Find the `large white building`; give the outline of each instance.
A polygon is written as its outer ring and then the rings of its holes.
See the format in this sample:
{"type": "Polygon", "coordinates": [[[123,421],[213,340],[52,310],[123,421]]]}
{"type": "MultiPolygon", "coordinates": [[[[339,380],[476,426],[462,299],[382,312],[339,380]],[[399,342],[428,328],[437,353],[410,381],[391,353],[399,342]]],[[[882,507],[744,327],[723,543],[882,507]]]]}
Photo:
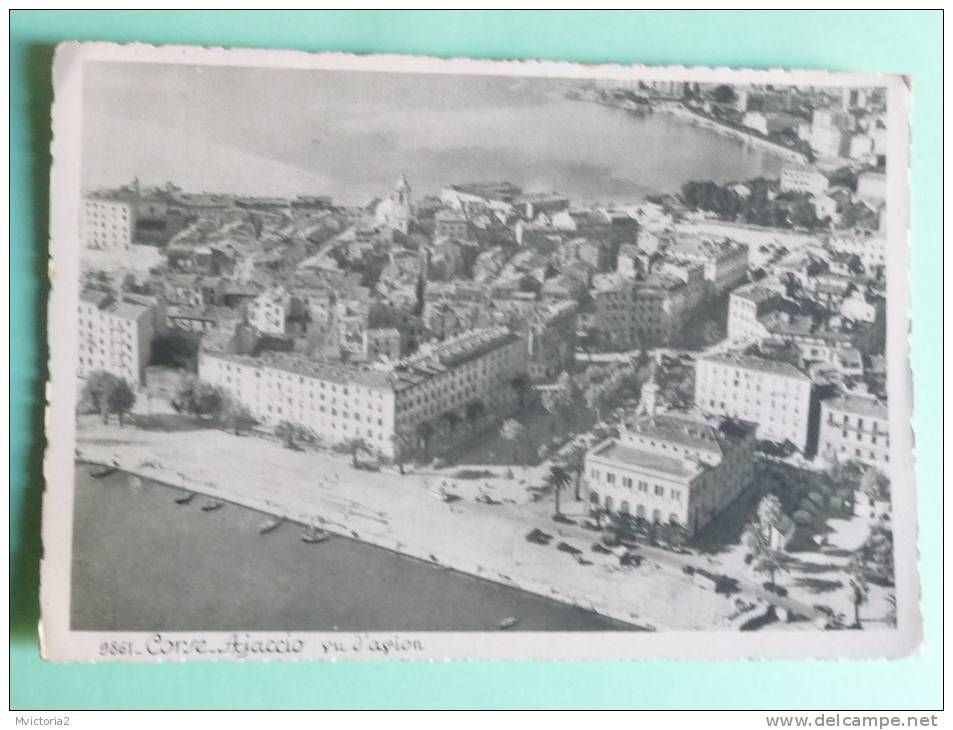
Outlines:
{"type": "Polygon", "coordinates": [[[759,341],[769,336],[767,328],[759,319],[777,307],[785,300],[781,293],[760,283],[753,283],[732,291],[729,297],[727,332],[729,340],[736,342],[752,342],[759,341]]]}
{"type": "Polygon", "coordinates": [[[889,465],[889,428],[887,404],[871,397],[851,394],[821,401],[818,455],[829,461],[837,460],[841,462],[855,460],[876,467],[887,474],[889,465]]]}
{"type": "Polygon", "coordinates": [[[107,250],[129,250],[134,239],[136,220],[136,206],[130,201],[120,198],[93,194],[83,196],[83,206],[79,227],[81,243],[87,248],[107,250]]]}
{"type": "Polygon", "coordinates": [[[812,383],[807,375],[789,363],[740,354],[702,356],[697,362],[695,382],[695,402],[697,407],[708,413],[738,418],[756,423],[758,439],[780,442],[789,441],[804,453],[808,445],[812,383]]]}
{"type": "Polygon", "coordinates": [[[118,299],[110,294],[97,291],[85,291],[80,296],[78,318],[78,376],[82,378],[95,371],[106,371],[126,379],[131,385],[136,386],[143,382],[145,369],[149,362],[153,337],[162,327],[162,315],[160,306],[128,298],[118,299]]]}
{"type": "Polygon", "coordinates": [[[601,442],[587,453],[584,471],[589,503],[613,513],[630,514],[650,521],[681,524],[692,534],[703,527],[749,485],[753,474],[754,424],[725,419],[715,424],[685,415],[649,413],[623,424],[618,437],[601,442]]]}
{"type": "Polygon", "coordinates": [[[228,394],[248,407],[254,417],[271,426],[286,420],[308,427],[320,438],[337,443],[360,437],[385,456],[394,455],[394,436],[396,432],[436,441],[467,419],[467,408],[476,403],[485,414],[508,412],[518,395],[511,381],[526,370],[526,350],[524,341],[503,327],[472,331],[446,341],[423,345],[413,356],[391,363],[369,366],[333,365],[290,352],[268,352],[255,356],[233,353],[225,343],[209,343],[199,355],[199,377],[223,388],[228,394]]]}
{"type": "Polygon", "coordinates": [[[708,283],[713,294],[719,295],[743,282],[747,279],[748,265],[748,247],[726,238],[720,240],[705,237],[680,235],[676,241],[668,247],[666,254],[674,259],[702,265],[704,269],[704,278],[708,283]]]}
{"type": "Polygon", "coordinates": [[[782,192],[791,192],[806,193],[816,197],[822,195],[829,186],[829,181],[826,175],[816,169],[785,166],[782,170],[780,181],[780,188],[782,192]]]}
{"type": "Polygon", "coordinates": [[[872,274],[886,265],[886,239],[881,235],[873,235],[863,232],[849,232],[831,236],[828,243],[831,250],[835,253],[854,255],[858,256],[867,273],[872,274]]]}

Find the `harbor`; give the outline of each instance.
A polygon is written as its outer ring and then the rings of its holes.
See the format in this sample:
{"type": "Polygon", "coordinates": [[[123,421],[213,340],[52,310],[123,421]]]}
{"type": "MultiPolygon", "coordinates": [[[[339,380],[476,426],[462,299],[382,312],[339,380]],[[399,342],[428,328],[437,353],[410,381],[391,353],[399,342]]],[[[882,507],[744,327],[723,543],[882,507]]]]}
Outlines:
{"type": "Polygon", "coordinates": [[[72,622],[74,630],[168,631],[283,630],[308,631],[475,631],[498,630],[541,631],[625,630],[637,628],[572,606],[406,556],[347,537],[319,530],[281,517],[273,528],[261,530],[272,516],[226,501],[210,512],[201,508],[208,500],[199,495],[182,502],[183,490],[116,470],[97,478],[103,467],[77,463],[76,474],[72,622]]]}

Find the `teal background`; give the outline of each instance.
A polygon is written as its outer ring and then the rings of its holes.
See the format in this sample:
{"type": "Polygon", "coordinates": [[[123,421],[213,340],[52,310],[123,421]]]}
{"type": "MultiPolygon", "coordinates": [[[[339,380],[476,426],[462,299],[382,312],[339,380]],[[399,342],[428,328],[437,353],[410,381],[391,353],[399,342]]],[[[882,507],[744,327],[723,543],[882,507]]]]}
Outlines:
{"type": "Polygon", "coordinates": [[[941,705],[942,556],[941,537],[941,279],[942,14],[938,11],[523,12],[265,11],[12,11],[11,16],[11,540],[11,702],[14,709],[169,708],[459,707],[562,707],[866,709],[936,708],[941,705]],[[545,59],[592,62],[809,68],[905,73],[914,78],[912,242],[913,351],[917,472],[925,642],[918,656],[897,661],[504,663],[500,662],[284,664],[50,665],[39,659],[37,640],[43,384],[45,377],[46,242],[48,200],[50,72],[53,44],[65,40],[93,40],[465,56],[495,59],[545,59]]]}

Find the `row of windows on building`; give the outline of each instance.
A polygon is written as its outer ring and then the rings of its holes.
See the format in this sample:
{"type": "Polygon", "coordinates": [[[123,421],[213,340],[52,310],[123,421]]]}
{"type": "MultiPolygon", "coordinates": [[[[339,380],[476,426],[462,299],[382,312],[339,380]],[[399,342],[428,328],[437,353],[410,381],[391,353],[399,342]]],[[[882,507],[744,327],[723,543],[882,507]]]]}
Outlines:
{"type": "MultiPolygon", "coordinates": [[[[645,480],[638,480],[636,485],[636,480],[631,477],[621,476],[621,487],[628,489],[636,488],[641,492],[648,493],[650,485],[653,490],[652,492],[655,496],[664,498],[666,495],[666,490],[665,486],[657,483],[651,484],[645,480]]],[[[612,472],[606,472],[603,474],[597,469],[593,468],[590,472],[590,476],[595,482],[604,481],[606,484],[613,485],[617,483],[618,475],[612,472]]],[[[674,501],[681,502],[682,496],[682,491],[674,488],[669,488],[668,493],[668,498],[674,501]]]]}
{"type": "Polygon", "coordinates": [[[826,446],[826,450],[829,454],[839,450],[843,454],[847,454],[852,453],[855,458],[867,458],[874,460],[881,459],[886,462],[890,461],[888,453],[879,454],[872,450],[866,453],[860,448],[853,448],[852,450],[845,444],[840,444],[839,449],[837,444],[828,442],[826,446]]]}
{"type": "MultiPolygon", "coordinates": [[[[604,507],[607,511],[611,512],[615,511],[616,507],[614,496],[606,495],[603,499],[596,491],[590,491],[589,496],[590,502],[594,505],[598,505],[604,507]]],[[[629,500],[620,500],[618,507],[618,513],[627,515],[632,514],[629,500]]],[[[644,504],[636,504],[635,516],[644,519],[649,519],[649,513],[644,504]]],[[[661,523],[663,520],[663,514],[661,510],[657,509],[651,510],[651,520],[656,523],[661,523]]],[[[668,519],[669,523],[675,525],[679,524],[679,516],[675,513],[670,513],[668,519]]]]}
{"type": "MultiPolygon", "coordinates": [[[[846,427],[854,427],[858,430],[863,430],[865,426],[865,421],[863,417],[856,417],[856,423],[853,423],[850,414],[844,413],[840,416],[829,410],[828,417],[828,423],[837,425],[842,424],[846,427]]],[[[887,434],[887,429],[882,425],[883,421],[876,419],[870,419],[868,422],[871,432],[877,434],[887,434]]]]}

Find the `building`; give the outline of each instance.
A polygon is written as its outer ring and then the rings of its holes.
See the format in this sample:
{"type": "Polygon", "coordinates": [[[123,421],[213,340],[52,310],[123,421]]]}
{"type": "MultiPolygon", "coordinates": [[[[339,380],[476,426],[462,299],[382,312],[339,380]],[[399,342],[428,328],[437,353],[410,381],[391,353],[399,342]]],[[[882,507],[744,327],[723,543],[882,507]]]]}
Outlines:
{"type": "Polygon", "coordinates": [[[849,132],[850,121],[847,114],[834,109],[816,109],[813,114],[811,126],[809,143],[814,153],[821,158],[836,158],[845,157],[849,152],[850,137],[849,132]]]}
{"type": "Polygon", "coordinates": [[[719,241],[700,237],[680,235],[676,241],[668,247],[666,253],[669,257],[679,261],[699,264],[704,267],[704,279],[708,282],[712,294],[717,296],[733,288],[747,279],[748,261],[748,247],[726,239],[719,241]]]}
{"type": "Polygon", "coordinates": [[[134,238],[136,225],[136,208],[133,202],[122,197],[99,194],[92,194],[83,196],[83,208],[79,225],[80,239],[85,247],[93,249],[129,251],[134,238]]]}
{"type": "Polygon", "coordinates": [[[790,440],[803,454],[808,448],[812,383],[807,375],[790,363],[747,355],[725,354],[702,357],[697,360],[695,383],[695,405],[707,413],[743,419],[757,424],[758,439],[782,443],[790,440]]]}
{"type": "Polygon", "coordinates": [[[465,421],[469,404],[479,403],[482,413],[505,412],[514,405],[517,395],[510,382],[527,367],[524,341],[503,327],[471,331],[453,339],[423,346],[412,356],[396,362],[362,366],[333,364],[317,361],[294,352],[266,352],[256,356],[235,352],[230,342],[214,339],[204,341],[199,357],[199,378],[220,387],[250,410],[253,416],[270,427],[286,420],[305,426],[318,437],[337,444],[360,437],[383,455],[392,457],[394,450],[393,436],[398,432],[417,435],[420,440],[440,442],[450,423],[459,424],[465,421]]]}
{"type": "Polygon", "coordinates": [[[737,342],[759,341],[769,335],[766,327],[759,321],[765,314],[778,308],[784,303],[784,297],[778,291],[758,283],[753,283],[732,291],[729,297],[727,332],[729,340],[737,342]]]}
{"type": "Polygon", "coordinates": [[[434,217],[434,240],[451,239],[468,240],[471,236],[471,229],[469,220],[461,210],[455,209],[444,209],[437,211],[434,217]]]}
{"type": "Polygon", "coordinates": [[[611,438],[598,444],[587,453],[584,471],[588,498],[591,505],[615,513],[628,514],[651,521],[681,524],[691,535],[706,525],[750,484],[753,477],[754,451],[754,424],[725,419],[713,424],[703,419],[682,415],[649,413],[622,424],[618,438],[611,438]]]}
{"type": "Polygon", "coordinates": [[[885,267],[886,263],[886,239],[880,235],[873,235],[863,232],[850,232],[831,236],[828,243],[830,250],[835,253],[858,256],[866,272],[873,274],[885,267]]]}
{"type": "Polygon", "coordinates": [[[785,166],[782,171],[780,179],[780,188],[782,192],[793,192],[809,194],[814,197],[819,197],[829,188],[829,181],[826,175],[816,169],[785,166]]]}
{"type": "Polygon", "coordinates": [[[130,297],[118,299],[111,294],[97,291],[85,291],[80,296],[78,318],[78,376],[82,378],[95,371],[106,371],[125,379],[135,387],[144,381],[145,369],[149,362],[153,337],[163,329],[162,310],[159,304],[142,299],[130,297]]]}
{"type": "Polygon", "coordinates": [[[400,232],[404,234],[408,233],[412,215],[411,200],[411,187],[405,175],[401,175],[398,179],[393,192],[375,207],[375,219],[378,224],[400,232]]]}
{"type": "Polygon", "coordinates": [[[283,289],[277,289],[264,292],[254,297],[246,306],[246,314],[248,322],[261,332],[269,334],[286,334],[286,321],[289,311],[289,297],[283,289]]]}
{"type": "Polygon", "coordinates": [[[623,349],[656,345],[667,345],[680,333],[686,320],[704,299],[707,291],[703,267],[695,265],[683,270],[680,277],[671,272],[653,274],[643,279],[631,279],[617,273],[598,275],[593,278],[594,321],[601,345],[614,349],[623,349]]]}
{"type": "Polygon", "coordinates": [[[865,201],[882,202],[886,200],[886,175],[882,172],[869,171],[859,174],[857,180],[857,188],[856,192],[858,197],[865,201]]]}
{"type": "Polygon", "coordinates": [[[888,412],[886,403],[866,396],[852,394],[821,401],[818,455],[828,461],[837,460],[843,462],[854,460],[876,467],[886,473],[889,467],[889,445],[888,412]]]}
{"type": "Polygon", "coordinates": [[[506,181],[501,182],[456,184],[443,189],[440,195],[442,201],[451,207],[462,211],[487,209],[507,214],[512,212],[515,204],[522,193],[522,189],[506,181]]]}
{"type": "Polygon", "coordinates": [[[578,305],[575,301],[559,301],[539,306],[527,319],[527,372],[531,381],[551,381],[574,364],[578,305]]]}

